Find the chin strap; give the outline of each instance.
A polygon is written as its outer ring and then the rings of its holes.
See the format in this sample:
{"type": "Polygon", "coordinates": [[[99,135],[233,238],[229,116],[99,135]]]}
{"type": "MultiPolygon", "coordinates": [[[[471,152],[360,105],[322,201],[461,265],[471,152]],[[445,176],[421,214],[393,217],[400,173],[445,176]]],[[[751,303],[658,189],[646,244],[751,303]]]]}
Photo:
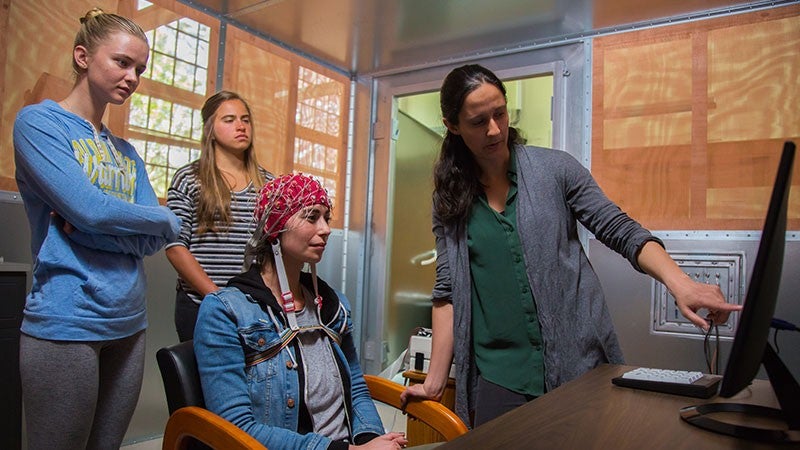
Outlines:
{"type": "MultiPolygon", "coordinates": [[[[281,292],[281,297],[280,301],[284,312],[286,315],[289,327],[293,331],[300,331],[295,314],[294,298],[289,285],[282,256],[280,238],[271,244],[274,257],[274,261],[275,267],[278,277],[279,288],[281,292]]],[[[319,293],[316,271],[316,267],[314,263],[310,264],[314,293],[314,304],[316,307],[316,312],[319,323],[322,324],[321,310],[322,306],[322,298],[319,293]]]]}
{"type": "Polygon", "coordinates": [[[295,312],[294,299],[287,278],[281,250],[280,239],[271,244],[274,257],[275,268],[278,276],[278,282],[281,293],[281,297],[280,302],[286,315],[289,327],[293,331],[298,331],[299,327],[296,318],[295,312]]]}
{"type": "MultiPolygon", "coordinates": [[[[310,263],[315,298],[314,299],[319,325],[303,327],[298,326],[293,295],[290,289],[283,262],[280,244],[279,240],[271,244],[275,261],[275,268],[278,276],[279,288],[281,292],[281,305],[287,320],[289,328],[285,329],[281,332],[280,340],[265,350],[246,357],[245,362],[246,366],[256,365],[275,356],[301,333],[309,331],[321,330],[337,343],[341,344],[342,336],[347,326],[347,317],[345,312],[342,328],[337,331],[331,329],[323,323],[321,318],[322,298],[319,294],[315,265],[310,263]]],[[[277,320],[268,308],[269,316],[277,326],[277,320]]],[[[294,357],[290,351],[289,356],[296,365],[294,357]]],[[[340,301],[340,309],[344,308],[340,301]]]]}

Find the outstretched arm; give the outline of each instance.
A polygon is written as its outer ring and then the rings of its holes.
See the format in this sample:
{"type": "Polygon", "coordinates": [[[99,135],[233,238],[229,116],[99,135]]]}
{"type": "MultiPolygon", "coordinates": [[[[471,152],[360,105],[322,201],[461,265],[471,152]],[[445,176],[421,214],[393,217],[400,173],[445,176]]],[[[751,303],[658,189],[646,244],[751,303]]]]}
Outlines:
{"type": "Polygon", "coordinates": [[[648,241],[642,248],[638,257],[638,264],[645,272],[664,284],[675,298],[678,308],[684,316],[696,325],[704,330],[708,329],[709,325],[706,319],[697,315],[697,311],[703,308],[708,310],[707,318],[715,324],[720,324],[726,321],[730,312],[741,310],[741,305],[727,304],[718,285],[706,284],[694,281],[675,263],[661,245],[653,241],[648,241]]]}

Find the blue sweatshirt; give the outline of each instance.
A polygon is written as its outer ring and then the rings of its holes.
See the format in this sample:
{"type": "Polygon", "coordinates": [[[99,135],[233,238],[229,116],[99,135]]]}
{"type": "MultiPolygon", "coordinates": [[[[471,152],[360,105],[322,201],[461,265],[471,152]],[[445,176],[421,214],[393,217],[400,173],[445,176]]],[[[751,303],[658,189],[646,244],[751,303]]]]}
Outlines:
{"type": "Polygon", "coordinates": [[[153,254],[178,236],[180,220],[167,208],[160,205],[149,183],[144,163],[129,143],[111,134],[105,126],[98,133],[90,122],[64,109],[52,100],[23,108],[16,117],[13,134],[16,166],[16,179],[30,225],[33,262],[32,289],[27,297],[21,331],[39,339],[75,341],[111,340],[130,336],[146,328],[144,256],[153,254]],[[70,234],[63,230],[65,220],[76,229],[70,234]]]}

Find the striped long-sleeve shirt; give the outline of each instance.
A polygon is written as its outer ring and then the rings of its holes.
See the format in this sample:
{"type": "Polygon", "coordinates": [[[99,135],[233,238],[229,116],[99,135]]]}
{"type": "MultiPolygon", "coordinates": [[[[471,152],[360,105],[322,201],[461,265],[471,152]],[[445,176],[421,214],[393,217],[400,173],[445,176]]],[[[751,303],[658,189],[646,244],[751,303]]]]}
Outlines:
{"type": "MultiPolygon", "coordinates": [[[[198,162],[194,162],[183,167],[176,172],[167,195],[167,205],[182,221],[181,232],[176,242],[169,244],[167,248],[178,245],[186,246],[213,282],[220,287],[224,287],[229,279],[241,272],[245,247],[247,241],[255,229],[253,218],[257,189],[252,183],[239,192],[231,192],[231,223],[229,227],[218,225],[216,230],[198,234],[199,223],[198,211],[200,187],[197,175],[198,162]]],[[[178,283],[194,302],[201,303],[202,297],[183,280],[179,276],[178,283]]],[[[271,180],[274,176],[264,169],[260,169],[266,181],[271,180]]]]}

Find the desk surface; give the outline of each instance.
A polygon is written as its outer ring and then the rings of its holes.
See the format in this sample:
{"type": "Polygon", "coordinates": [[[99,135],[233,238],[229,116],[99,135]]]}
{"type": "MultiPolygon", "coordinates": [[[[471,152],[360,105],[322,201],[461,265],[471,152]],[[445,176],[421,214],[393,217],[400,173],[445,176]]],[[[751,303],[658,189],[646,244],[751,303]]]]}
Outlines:
{"type": "Polygon", "coordinates": [[[523,406],[479,427],[456,439],[437,448],[437,450],[470,449],[592,449],[685,449],[689,450],[710,449],[747,449],[776,448],[754,442],[741,440],[703,430],[684,422],[678,414],[682,407],[714,402],[735,402],[777,407],[777,401],[768,382],[764,380],[755,380],[753,384],[733,398],[727,399],[717,397],[707,400],[632,389],[612,385],[611,379],[634,367],[603,364],[579,378],[523,406]]]}

